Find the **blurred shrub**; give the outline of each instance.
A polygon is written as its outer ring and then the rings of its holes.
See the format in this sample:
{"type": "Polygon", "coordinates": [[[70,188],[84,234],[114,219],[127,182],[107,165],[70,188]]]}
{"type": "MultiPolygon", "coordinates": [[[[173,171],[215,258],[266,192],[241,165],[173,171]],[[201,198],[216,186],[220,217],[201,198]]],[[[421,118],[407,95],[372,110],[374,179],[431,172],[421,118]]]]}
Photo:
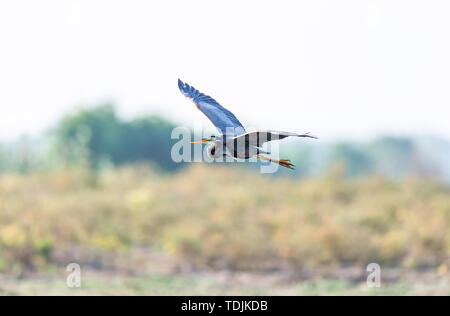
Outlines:
{"type": "Polygon", "coordinates": [[[216,268],[265,269],[287,265],[316,267],[333,265],[379,263],[385,266],[420,267],[425,266],[439,266],[449,259],[450,251],[450,189],[433,182],[411,179],[395,182],[378,177],[354,179],[342,179],[333,174],[319,178],[299,180],[266,177],[235,167],[197,164],[176,174],[162,175],[143,165],[102,172],[93,186],[90,171],[83,169],[62,170],[54,173],[34,173],[27,175],[0,175],[0,270],[43,268],[52,264],[54,251],[81,247],[101,254],[141,247],[163,250],[194,265],[205,265],[216,268]]]}
{"type": "Polygon", "coordinates": [[[87,165],[97,169],[105,164],[120,165],[142,161],[152,162],[161,169],[171,171],[181,166],[173,162],[170,155],[172,145],[170,136],[174,125],[163,119],[155,116],[143,117],[129,121],[124,121],[118,118],[112,105],[108,104],[91,109],[83,109],[65,117],[60,121],[54,131],[54,137],[53,156],[65,165],[87,165]]]}
{"type": "MultiPolygon", "coordinates": [[[[124,120],[118,116],[112,104],[105,104],[96,107],[80,109],[63,117],[51,132],[44,135],[31,138],[24,136],[15,141],[0,144],[0,173],[14,172],[25,173],[71,167],[91,168],[97,171],[113,167],[142,162],[147,162],[164,171],[178,171],[183,164],[173,162],[170,155],[172,146],[177,140],[171,140],[171,133],[175,125],[165,119],[155,116],[141,116],[132,120],[124,120]]],[[[294,139],[280,142],[280,152],[292,159],[297,166],[296,170],[280,170],[276,175],[303,176],[315,176],[338,171],[340,175],[350,178],[363,177],[376,174],[392,179],[404,179],[412,175],[436,179],[450,183],[450,169],[447,162],[450,158],[450,143],[444,140],[423,137],[407,138],[386,136],[363,142],[354,142],[350,141],[329,143],[324,141],[316,142],[300,142],[294,139]]],[[[95,182],[94,175],[91,180],[95,182]]]]}

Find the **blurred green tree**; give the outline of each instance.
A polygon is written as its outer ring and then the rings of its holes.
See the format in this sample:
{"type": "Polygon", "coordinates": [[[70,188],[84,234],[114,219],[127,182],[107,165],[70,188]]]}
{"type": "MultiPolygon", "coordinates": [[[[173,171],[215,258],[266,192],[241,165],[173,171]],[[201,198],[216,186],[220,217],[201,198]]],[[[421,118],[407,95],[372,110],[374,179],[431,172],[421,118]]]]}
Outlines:
{"type": "Polygon", "coordinates": [[[411,139],[395,137],[386,137],[388,136],[377,139],[369,144],[367,151],[369,152],[375,163],[377,172],[396,178],[402,177],[413,171],[416,151],[414,143],[411,139]]]}
{"type": "Polygon", "coordinates": [[[61,120],[54,131],[55,140],[54,145],[54,151],[64,163],[73,164],[86,164],[93,168],[97,169],[107,162],[116,165],[142,161],[152,162],[163,170],[169,171],[177,169],[180,165],[173,162],[170,156],[170,150],[172,145],[171,132],[175,126],[161,118],[153,116],[141,118],[129,121],[123,121],[116,114],[112,104],[106,104],[90,109],[82,109],[73,114],[68,115],[61,120]]]}
{"type": "Polygon", "coordinates": [[[373,168],[374,164],[372,158],[369,154],[364,147],[356,145],[345,143],[339,143],[341,144],[334,145],[331,149],[329,157],[330,165],[338,163],[343,165],[345,169],[345,176],[361,176],[369,174],[373,172],[373,168]]]}

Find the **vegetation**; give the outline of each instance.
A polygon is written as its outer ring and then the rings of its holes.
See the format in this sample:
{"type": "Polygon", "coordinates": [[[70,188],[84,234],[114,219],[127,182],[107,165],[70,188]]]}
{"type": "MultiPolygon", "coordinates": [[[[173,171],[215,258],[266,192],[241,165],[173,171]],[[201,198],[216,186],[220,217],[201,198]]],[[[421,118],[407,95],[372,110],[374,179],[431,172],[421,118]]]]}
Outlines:
{"type": "Polygon", "coordinates": [[[442,282],[439,278],[427,276],[427,280],[419,280],[414,282],[402,281],[382,283],[381,288],[368,288],[364,282],[354,282],[336,279],[330,280],[326,279],[310,280],[292,280],[288,283],[285,279],[274,276],[270,273],[265,275],[258,275],[247,273],[226,274],[216,273],[192,273],[188,275],[158,275],[130,276],[93,273],[84,273],[81,288],[68,288],[65,284],[63,276],[48,278],[25,279],[18,282],[14,280],[0,280],[0,295],[136,295],[252,295],[450,295],[450,282],[442,282]]]}
{"type": "Polygon", "coordinates": [[[175,125],[157,116],[145,116],[130,120],[123,120],[118,117],[112,105],[108,104],[88,109],[81,109],[62,118],[44,138],[31,140],[25,137],[14,143],[0,145],[0,172],[18,172],[25,173],[38,170],[54,170],[67,167],[82,166],[97,170],[107,166],[118,166],[145,161],[164,171],[175,171],[182,165],[173,162],[170,155],[172,144],[171,133],[175,125]]]}
{"type": "MultiPolygon", "coordinates": [[[[0,145],[0,294],[44,294],[44,289],[66,294],[67,288],[54,280],[69,262],[77,262],[93,274],[80,294],[186,294],[192,282],[198,286],[190,294],[340,294],[369,294],[360,285],[367,263],[376,262],[383,267],[407,271],[432,271],[432,281],[437,294],[449,294],[450,240],[450,188],[437,180],[444,164],[432,164],[447,157],[445,151],[429,160],[416,142],[409,139],[385,137],[368,143],[310,144],[293,147],[286,142],[282,151],[298,165],[297,173],[283,170],[274,175],[260,175],[251,164],[175,164],[170,157],[172,142],[170,135],[174,124],[157,117],[144,117],[131,120],[120,119],[110,104],[92,109],[84,109],[64,117],[48,135],[39,140],[23,137],[16,143],[0,145]],[[223,270],[233,274],[250,273],[251,285],[232,281],[224,286],[220,281],[223,270]],[[279,282],[285,284],[286,276],[272,277],[273,273],[302,273],[302,277],[280,289],[279,282]],[[355,268],[361,273],[356,277],[342,277],[341,269],[355,268]],[[33,279],[43,274],[52,276],[37,284],[33,279]]],[[[402,280],[371,294],[432,293],[430,285],[425,290],[424,279],[412,283],[402,280]]]]}
{"type": "Polygon", "coordinates": [[[6,272],[45,269],[55,264],[55,257],[68,249],[69,257],[64,259],[83,261],[73,249],[85,249],[98,257],[129,251],[137,247],[164,252],[196,267],[261,271],[288,266],[317,268],[323,266],[364,265],[370,262],[377,262],[385,266],[404,267],[436,267],[447,263],[450,253],[450,216],[449,189],[436,183],[410,179],[399,183],[376,177],[353,180],[340,178],[336,173],[320,178],[299,180],[263,177],[236,167],[231,168],[218,165],[207,166],[198,164],[174,175],[162,175],[144,166],[127,167],[102,173],[98,178],[85,169],[23,175],[4,175],[0,178],[0,269],[6,272]]]}
{"type": "Polygon", "coordinates": [[[174,125],[158,117],[143,117],[128,121],[123,121],[119,119],[111,105],[105,105],[93,109],[81,110],[65,117],[59,122],[53,133],[55,139],[53,150],[64,163],[79,164],[85,163],[94,168],[98,168],[104,163],[111,163],[115,165],[120,165],[142,161],[148,161],[155,162],[161,169],[169,171],[174,170],[179,166],[170,159],[171,141],[171,135],[174,125]]]}
{"type": "MultiPolygon", "coordinates": [[[[96,107],[80,109],[63,117],[49,133],[42,137],[32,139],[24,137],[10,144],[0,144],[0,173],[15,172],[25,173],[40,170],[54,170],[67,167],[82,166],[97,170],[142,162],[149,162],[162,171],[172,172],[180,169],[184,164],[174,162],[170,156],[172,146],[177,140],[171,140],[171,133],[175,125],[165,119],[155,116],[144,116],[129,120],[120,119],[111,103],[96,107]]],[[[450,143],[443,141],[394,137],[381,137],[365,143],[339,142],[330,144],[324,139],[317,142],[280,142],[284,155],[295,161],[297,166],[296,171],[280,172],[279,175],[288,174],[298,176],[308,176],[321,175],[338,163],[343,167],[343,174],[347,177],[362,177],[377,174],[392,179],[401,179],[412,175],[450,181],[450,170],[447,163],[450,156],[450,143]]]]}

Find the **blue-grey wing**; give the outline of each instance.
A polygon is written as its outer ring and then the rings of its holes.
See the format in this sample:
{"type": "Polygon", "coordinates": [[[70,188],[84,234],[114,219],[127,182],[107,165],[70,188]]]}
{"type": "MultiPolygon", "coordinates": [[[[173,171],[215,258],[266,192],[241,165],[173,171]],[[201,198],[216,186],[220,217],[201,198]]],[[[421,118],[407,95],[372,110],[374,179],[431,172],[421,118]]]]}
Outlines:
{"type": "Polygon", "coordinates": [[[237,136],[246,132],[239,120],[234,115],[234,114],[222,106],[212,98],[200,92],[193,87],[185,83],[178,79],[178,86],[183,95],[191,99],[200,111],[202,111],[210,120],[222,135],[237,136]]]}

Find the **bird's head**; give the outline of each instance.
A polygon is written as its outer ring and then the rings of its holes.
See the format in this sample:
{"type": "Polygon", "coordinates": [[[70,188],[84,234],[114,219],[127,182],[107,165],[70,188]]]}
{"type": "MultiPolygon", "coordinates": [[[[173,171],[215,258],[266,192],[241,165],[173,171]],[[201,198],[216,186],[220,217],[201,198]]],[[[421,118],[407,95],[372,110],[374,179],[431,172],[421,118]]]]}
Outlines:
{"type": "Polygon", "coordinates": [[[212,135],[212,136],[205,138],[200,139],[202,140],[197,140],[190,142],[193,143],[207,143],[211,142],[215,140],[216,136],[212,135]]]}

